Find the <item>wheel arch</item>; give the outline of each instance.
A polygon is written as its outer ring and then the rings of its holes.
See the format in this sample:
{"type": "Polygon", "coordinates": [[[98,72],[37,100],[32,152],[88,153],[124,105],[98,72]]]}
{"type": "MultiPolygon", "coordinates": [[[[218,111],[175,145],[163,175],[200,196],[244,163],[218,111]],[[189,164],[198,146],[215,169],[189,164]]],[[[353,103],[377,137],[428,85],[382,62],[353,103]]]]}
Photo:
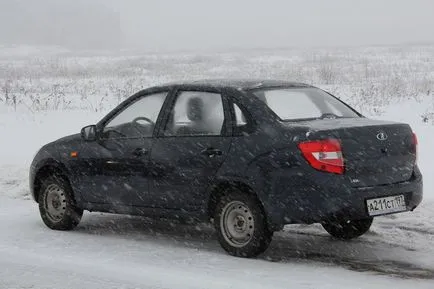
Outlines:
{"type": "Polygon", "coordinates": [[[42,185],[42,181],[50,176],[54,175],[62,177],[71,187],[71,183],[68,176],[67,169],[61,164],[55,161],[50,160],[43,164],[36,172],[33,181],[33,185],[32,194],[35,201],[38,202],[39,198],[40,190],[42,185]]]}
{"type": "Polygon", "coordinates": [[[235,179],[221,179],[213,185],[210,189],[210,193],[207,204],[207,215],[208,219],[212,219],[217,205],[221,197],[229,193],[229,189],[234,188],[242,192],[254,197],[258,202],[261,207],[264,211],[265,215],[267,215],[264,205],[261,199],[252,187],[244,181],[235,179]]]}

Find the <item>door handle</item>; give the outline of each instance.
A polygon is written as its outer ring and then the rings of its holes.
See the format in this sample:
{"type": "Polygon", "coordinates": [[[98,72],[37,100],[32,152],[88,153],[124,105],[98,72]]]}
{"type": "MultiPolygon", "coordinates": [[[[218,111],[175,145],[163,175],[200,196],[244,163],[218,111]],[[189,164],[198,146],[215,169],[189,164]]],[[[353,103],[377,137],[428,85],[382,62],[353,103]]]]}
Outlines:
{"type": "Polygon", "coordinates": [[[137,157],[140,157],[148,154],[148,150],[144,148],[135,148],[137,149],[133,150],[132,154],[137,157]]]}
{"type": "Polygon", "coordinates": [[[203,150],[202,149],[201,154],[202,154],[206,155],[210,157],[219,156],[220,156],[224,153],[221,150],[213,148],[208,148],[203,150]]]}

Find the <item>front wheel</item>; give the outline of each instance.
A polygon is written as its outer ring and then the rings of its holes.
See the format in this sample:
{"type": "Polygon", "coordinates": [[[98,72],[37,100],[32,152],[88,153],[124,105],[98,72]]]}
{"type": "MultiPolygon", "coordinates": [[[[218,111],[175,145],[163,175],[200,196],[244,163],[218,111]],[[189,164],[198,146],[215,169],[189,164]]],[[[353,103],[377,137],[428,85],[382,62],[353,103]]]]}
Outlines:
{"type": "Polygon", "coordinates": [[[217,233],[220,245],[231,255],[241,257],[254,257],[264,252],[268,247],[271,241],[273,233],[269,231],[266,221],[265,215],[261,207],[256,198],[238,191],[233,191],[223,196],[220,200],[215,211],[214,223],[217,233]]]}
{"type": "Polygon", "coordinates": [[[73,198],[73,192],[68,182],[64,179],[58,176],[52,176],[42,181],[42,185],[40,190],[38,202],[39,204],[39,209],[41,217],[46,226],[54,230],[73,230],[79,223],[83,214],[83,210],[77,207],[73,198]]]}
{"type": "Polygon", "coordinates": [[[356,220],[346,221],[342,221],[326,222],[322,224],[323,228],[331,235],[336,238],[341,239],[347,240],[351,239],[356,238],[366,233],[370,228],[373,222],[373,218],[367,218],[369,219],[356,220]]]}

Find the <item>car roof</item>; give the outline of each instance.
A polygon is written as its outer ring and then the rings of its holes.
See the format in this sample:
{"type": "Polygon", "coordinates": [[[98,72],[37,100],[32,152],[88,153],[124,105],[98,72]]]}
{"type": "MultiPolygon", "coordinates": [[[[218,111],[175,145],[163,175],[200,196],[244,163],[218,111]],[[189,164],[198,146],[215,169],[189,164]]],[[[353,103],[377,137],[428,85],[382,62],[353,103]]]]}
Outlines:
{"type": "Polygon", "coordinates": [[[248,90],[261,88],[282,87],[313,87],[307,84],[297,82],[280,80],[260,79],[202,79],[204,80],[199,80],[180,82],[174,82],[165,84],[160,86],[161,87],[177,86],[200,87],[230,88],[235,89],[244,90],[248,90]]]}

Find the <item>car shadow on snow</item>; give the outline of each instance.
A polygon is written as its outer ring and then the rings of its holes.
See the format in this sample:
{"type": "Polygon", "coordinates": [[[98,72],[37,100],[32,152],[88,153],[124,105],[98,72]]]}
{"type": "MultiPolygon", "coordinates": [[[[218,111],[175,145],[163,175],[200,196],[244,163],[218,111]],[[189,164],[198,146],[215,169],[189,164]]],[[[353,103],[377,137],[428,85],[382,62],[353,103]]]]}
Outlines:
{"type": "Polygon", "coordinates": [[[270,247],[263,255],[264,259],[274,262],[293,262],[293,260],[313,261],[330,264],[361,272],[370,272],[404,278],[434,279],[434,266],[427,268],[421,264],[417,264],[411,256],[415,254],[414,250],[379,242],[371,242],[369,234],[358,239],[349,241],[343,241],[335,239],[325,234],[311,233],[313,232],[305,233],[298,231],[280,232],[276,234],[270,247]]]}
{"type": "MultiPolygon", "coordinates": [[[[388,275],[404,278],[434,279],[434,266],[427,267],[412,261],[416,252],[412,249],[371,240],[374,232],[355,240],[349,241],[337,240],[320,231],[317,227],[305,226],[311,228],[306,230],[300,229],[292,230],[291,226],[287,226],[284,231],[275,233],[273,240],[268,250],[257,258],[271,262],[290,263],[298,263],[317,262],[341,267],[356,271],[388,275]]],[[[185,222],[163,219],[155,220],[142,217],[120,215],[102,214],[86,214],[81,224],[77,227],[76,232],[86,234],[98,235],[103,237],[107,236],[138,241],[145,241],[156,242],[160,245],[165,246],[198,249],[225,254],[216,241],[215,231],[212,226],[208,224],[192,225],[185,222]]]]}

